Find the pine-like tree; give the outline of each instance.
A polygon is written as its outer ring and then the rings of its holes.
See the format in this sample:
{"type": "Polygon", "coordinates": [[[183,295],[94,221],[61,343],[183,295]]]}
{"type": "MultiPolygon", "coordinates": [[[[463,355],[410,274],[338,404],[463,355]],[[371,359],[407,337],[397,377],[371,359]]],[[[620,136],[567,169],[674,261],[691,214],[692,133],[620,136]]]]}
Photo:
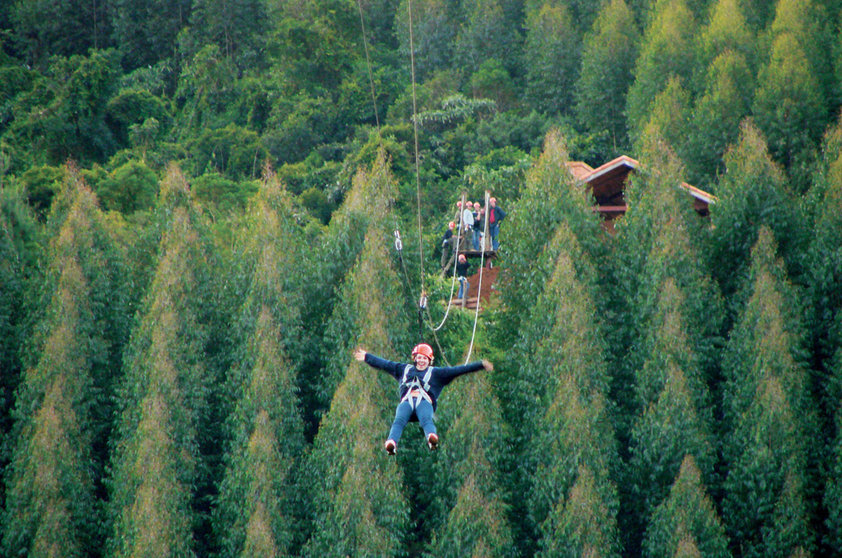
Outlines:
{"type": "Polygon", "coordinates": [[[744,8],[739,0],[717,0],[711,7],[710,18],[707,24],[701,32],[699,38],[699,68],[703,71],[711,66],[717,58],[728,52],[738,56],[745,60],[753,75],[756,70],[757,60],[757,47],[755,34],[748,25],[743,12],[744,8]]]}
{"type": "Polygon", "coordinates": [[[750,112],[751,99],[754,91],[754,78],[750,68],[741,54],[729,50],[720,55],[710,64],[705,81],[706,85],[704,92],[696,102],[691,120],[684,156],[688,168],[689,180],[693,183],[702,187],[709,187],[724,170],[724,156],[727,149],[737,141],[741,122],[750,112]]]}
{"type": "Polygon", "coordinates": [[[816,537],[810,524],[811,504],[808,460],[815,457],[815,416],[804,365],[797,360],[803,352],[804,335],[800,317],[800,301],[788,281],[782,262],[776,259],[776,247],[770,231],[763,226],[752,252],[752,266],[741,297],[745,304],[731,334],[723,361],[723,371],[726,378],[724,409],[728,433],[723,449],[729,472],[724,484],[723,519],[734,549],[744,556],[788,555],[800,547],[810,551],[815,547],[816,537]]]}
{"type": "Polygon", "coordinates": [[[723,303],[716,287],[703,271],[703,267],[694,250],[692,239],[703,234],[698,217],[692,210],[691,196],[681,188],[682,167],[669,149],[655,135],[647,139],[645,162],[634,175],[625,195],[630,209],[617,227],[617,245],[615,260],[610,269],[618,296],[613,300],[618,309],[609,334],[612,346],[623,348],[610,352],[615,360],[609,367],[615,371],[612,381],[612,396],[621,410],[618,417],[618,435],[622,441],[628,436],[633,417],[649,403],[634,397],[636,376],[648,358],[656,358],[658,351],[654,346],[655,334],[664,322],[665,313],[658,314],[659,297],[666,282],[671,279],[681,294],[674,300],[681,300],[681,314],[685,323],[690,359],[698,359],[697,364],[683,369],[687,373],[698,365],[702,385],[718,378],[718,347],[721,343],[723,315],[723,303]]]}
{"type": "Polygon", "coordinates": [[[756,241],[759,228],[764,225],[769,227],[781,244],[781,252],[790,265],[790,274],[794,267],[794,255],[800,253],[803,235],[799,234],[798,216],[783,174],[778,166],[771,160],[762,135],[749,119],[741,125],[739,142],[725,156],[726,171],[717,187],[717,202],[710,206],[712,228],[710,232],[711,245],[706,252],[709,258],[708,265],[727,299],[734,293],[750,259],[750,249],[756,241]]]}
{"type": "MultiPolygon", "coordinates": [[[[513,533],[509,524],[506,503],[510,499],[501,469],[508,433],[489,376],[481,372],[454,384],[448,390],[446,409],[440,410],[441,424],[450,426],[440,429],[442,436],[441,453],[432,466],[433,473],[428,476],[433,486],[422,489],[435,491],[436,496],[425,514],[424,520],[432,525],[433,537],[429,547],[432,555],[452,557],[467,556],[511,556],[514,551],[513,533]]],[[[405,472],[406,478],[412,478],[414,471],[411,466],[405,472]]]]}
{"type": "Polygon", "coordinates": [[[568,556],[597,556],[614,557],[620,555],[616,523],[617,512],[615,499],[611,497],[606,498],[605,487],[599,486],[598,477],[591,472],[586,465],[580,465],[575,484],[570,491],[568,498],[559,502],[554,508],[544,526],[544,535],[541,541],[541,549],[537,555],[543,557],[568,556]]]}
{"type": "Polygon", "coordinates": [[[232,436],[225,475],[221,484],[214,524],[222,553],[229,556],[247,556],[259,549],[266,549],[267,555],[276,556],[289,555],[295,541],[295,518],[301,513],[296,507],[296,488],[293,483],[292,467],[304,450],[303,424],[298,409],[294,373],[282,353],[283,337],[281,328],[276,324],[269,306],[263,305],[249,347],[249,360],[255,364],[241,389],[242,395],[230,420],[232,436]]]}
{"type": "MultiPolygon", "coordinates": [[[[627,105],[628,128],[633,142],[637,142],[643,132],[643,127],[648,122],[653,100],[667,85],[670,79],[677,76],[686,87],[692,83],[692,77],[697,65],[694,49],[686,47],[694,41],[695,19],[684,0],[667,0],[657,3],[656,10],[649,25],[645,28],[639,55],[634,70],[635,79],[628,92],[627,105]]],[[[696,91],[690,91],[691,95],[695,95],[696,91]]]]}
{"type": "MultiPolygon", "coordinates": [[[[402,492],[401,474],[394,460],[383,459],[380,455],[384,433],[395,404],[387,395],[394,393],[394,379],[363,364],[351,361],[352,348],[358,345],[375,354],[391,357],[399,349],[406,350],[408,322],[401,308],[398,276],[388,257],[388,236],[378,222],[368,227],[362,253],[346,279],[326,335],[326,347],[330,347],[329,368],[322,371],[322,394],[332,398],[329,409],[323,417],[307,465],[309,509],[312,521],[310,537],[303,550],[304,556],[400,555],[407,532],[409,506],[402,492]],[[338,368],[344,361],[344,375],[338,368]]],[[[359,189],[370,188],[373,179],[362,171],[357,177],[359,189]]]]}
{"type": "Polygon", "coordinates": [[[67,210],[52,216],[57,233],[50,242],[41,301],[45,306],[29,350],[38,357],[24,372],[15,405],[14,452],[6,480],[8,490],[2,546],[4,554],[64,555],[75,556],[95,552],[102,542],[96,503],[100,478],[103,473],[106,441],[110,428],[113,363],[120,358],[126,297],[121,275],[123,256],[111,235],[95,198],[74,168],[69,167],[60,197],[67,210]]]}
{"type": "Polygon", "coordinates": [[[539,7],[526,13],[526,35],[524,51],[525,74],[525,95],[531,107],[546,115],[572,114],[573,86],[576,81],[580,67],[579,51],[581,40],[575,28],[569,11],[563,3],[553,3],[548,1],[539,7]]]}
{"type": "Polygon", "coordinates": [[[655,510],[648,524],[643,545],[643,556],[650,558],[682,556],[694,556],[714,558],[727,558],[731,556],[725,532],[714,505],[707,493],[699,470],[692,456],[686,455],[683,460],[678,474],[668,496],[655,510]],[[696,552],[690,551],[691,540],[696,552]]]}
{"type": "Polygon", "coordinates": [[[270,555],[287,555],[295,545],[303,542],[294,522],[303,515],[293,467],[304,452],[304,427],[299,408],[297,374],[303,356],[300,352],[302,295],[297,273],[305,255],[298,227],[294,220],[291,198],[274,174],[267,168],[262,185],[251,206],[242,229],[243,254],[239,262],[250,283],[239,315],[234,363],[229,373],[226,403],[234,410],[227,420],[228,451],[225,458],[226,472],[221,483],[213,522],[217,543],[225,555],[247,554],[257,549],[265,549],[270,555]]]}
{"type": "Polygon", "coordinates": [[[682,80],[676,76],[672,76],[668,80],[664,88],[656,95],[649,108],[649,112],[645,116],[646,121],[635,145],[635,151],[644,152],[646,148],[645,144],[650,137],[657,136],[673,149],[679,157],[685,156],[689,148],[688,142],[689,138],[688,130],[691,116],[692,100],[689,93],[682,84],[682,80]]]}
{"type": "Polygon", "coordinates": [[[206,325],[201,322],[201,298],[206,295],[208,270],[202,266],[208,256],[196,229],[201,216],[190,201],[187,182],[177,168],[171,167],[161,187],[157,210],[161,222],[167,222],[160,245],[158,262],[127,352],[125,379],[119,396],[121,411],[112,457],[111,494],[109,509],[112,531],[106,553],[111,556],[127,556],[136,554],[189,556],[194,554],[194,527],[203,520],[195,508],[200,507],[192,488],[208,483],[200,448],[205,436],[205,422],[209,416],[208,400],[218,380],[209,376],[205,363],[206,325]]]}
{"type": "Polygon", "coordinates": [[[770,153],[789,170],[794,183],[803,191],[807,186],[808,167],[814,157],[820,135],[828,122],[828,114],[825,95],[805,53],[803,45],[793,33],[783,33],[774,37],[769,63],[762,68],[758,77],[758,86],[752,109],[757,125],[766,134],[770,153]]]}
{"type": "Polygon", "coordinates": [[[639,33],[632,12],[623,0],[612,0],[605,3],[589,33],[585,35],[583,49],[581,71],[575,85],[575,111],[579,123],[592,133],[607,131],[610,139],[610,152],[617,154],[628,148],[625,113],[620,100],[624,98],[633,80],[632,68],[637,56],[639,33]]]}
{"type": "Polygon", "coordinates": [[[833,424],[842,392],[842,370],[836,357],[842,343],[842,285],[842,208],[842,127],[838,124],[826,134],[824,145],[824,159],[815,178],[808,199],[812,221],[812,235],[804,266],[809,319],[809,329],[812,335],[813,364],[821,374],[821,380],[814,387],[820,400],[825,428],[833,424]]]}
{"type": "Polygon", "coordinates": [[[347,359],[362,331],[369,327],[381,329],[393,346],[403,348],[410,343],[407,326],[406,298],[402,288],[396,262],[391,261],[388,249],[390,236],[388,229],[391,219],[388,197],[376,197],[376,192],[383,191],[385,181],[393,180],[385,164],[385,160],[381,158],[375,163],[370,172],[360,171],[354,180],[358,187],[368,189],[370,205],[366,209],[366,219],[369,224],[363,248],[356,263],[352,268],[353,272],[346,276],[339,292],[339,298],[328,321],[323,330],[324,339],[321,348],[325,367],[314,381],[318,391],[318,400],[325,407],[347,371],[347,359]],[[375,319],[379,311],[387,318],[385,322],[375,319]],[[376,305],[372,306],[372,299],[378,300],[376,305]]]}
{"type": "MultiPolygon", "coordinates": [[[[381,151],[370,170],[357,172],[343,205],[335,213],[327,230],[315,243],[313,250],[320,256],[302,272],[304,305],[302,315],[304,333],[301,350],[302,359],[300,384],[304,406],[320,414],[327,404],[339,378],[323,373],[329,366],[330,359],[339,353],[335,348],[327,349],[322,344],[337,303],[345,284],[344,279],[360,257],[370,225],[375,222],[377,230],[383,232],[395,224],[390,209],[396,186],[387,164],[386,154],[381,151]]],[[[333,334],[337,336],[332,342],[342,341],[342,347],[351,348],[351,330],[338,326],[333,334]]],[[[372,270],[372,284],[385,285],[388,290],[394,286],[374,277],[378,271],[372,270]]],[[[385,304],[397,304],[402,296],[390,291],[391,298],[385,304]]],[[[359,324],[349,321],[344,324],[356,328],[359,324]]],[[[344,371],[344,362],[337,365],[344,371]]],[[[343,374],[334,370],[336,376],[343,374]]]]}
{"type": "MultiPolygon", "coordinates": [[[[22,364],[20,351],[23,340],[28,338],[32,326],[28,319],[25,294],[31,290],[30,284],[36,282],[36,262],[42,246],[40,228],[37,224],[33,213],[20,189],[7,187],[0,190],[0,440],[0,471],[4,471],[10,459],[11,446],[12,412],[15,392],[21,377],[22,364]]],[[[5,502],[5,484],[0,481],[0,510],[5,502]]]]}
{"type": "Polygon", "coordinates": [[[518,340],[521,321],[530,314],[530,309],[541,292],[555,265],[555,254],[549,253],[546,259],[542,255],[560,223],[565,222],[592,260],[600,261],[606,249],[600,229],[600,218],[592,210],[592,197],[574,177],[567,167],[568,155],[564,139],[556,130],[546,136],[543,154],[527,175],[525,188],[519,200],[511,209],[506,221],[507,236],[512,240],[505,247],[506,265],[505,287],[501,291],[507,310],[505,320],[500,329],[503,345],[511,346],[518,340]]]}

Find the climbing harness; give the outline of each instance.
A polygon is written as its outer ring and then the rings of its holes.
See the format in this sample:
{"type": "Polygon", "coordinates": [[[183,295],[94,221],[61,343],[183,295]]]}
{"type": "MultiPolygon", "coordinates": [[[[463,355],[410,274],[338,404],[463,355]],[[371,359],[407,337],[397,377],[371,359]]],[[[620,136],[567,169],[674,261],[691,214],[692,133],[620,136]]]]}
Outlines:
{"type": "Polygon", "coordinates": [[[400,384],[408,388],[406,393],[400,402],[408,402],[414,411],[422,399],[428,401],[432,406],[432,400],[428,392],[430,388],[429,382],[432,376],[432,366],[428,366],[427,370],[422,379],[419,379],[417,376],[408,381],[409,372],[414,367],[408,363],[405,367],[403,376],[400,384]]]}

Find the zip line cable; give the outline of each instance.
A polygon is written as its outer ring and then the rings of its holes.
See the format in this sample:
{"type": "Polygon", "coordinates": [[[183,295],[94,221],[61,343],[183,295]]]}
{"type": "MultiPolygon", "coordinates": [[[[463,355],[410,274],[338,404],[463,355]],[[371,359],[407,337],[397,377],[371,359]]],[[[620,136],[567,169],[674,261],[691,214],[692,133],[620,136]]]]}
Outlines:
{"type": "Polygon", "coordinates": [[[377,126],[378,138],[380,138],[381,130],[375,92],[375,87],[373,77],[372,67],[370,59],[369,50],[366,33],[363,10],[362,9],[361,0],[357,0],[357,4],[360,17],[361,27],[365,52],[372,99],[376,125],[377,126]]]}
{"type": "MultiPolygon", "coordinates": [[[[416,201],[419,247],[419,273],[421,292],[419,299],[419,336],[423,331],[423,312],[427,313],[427,324],[432,331],[437,347],[446,365],[451,365],[444,356],[444,352],[438,339],[437,332],[444,324],[448,316],[452,301],[452,296],[455,285],[456,273],[454,260],[454,272],[451,284],[451,291],[447,308],[444,318],[438,326],[433,326],[431,316],[426,301],[426,294],[424,272],[423,230],[421,212],[420,171],[420,154],[418,134],[417,101],[414,50],[414,38],[412,14],[412,0],[407,1],[408,10],[412,93],[415,168],[416,188],[416,201]]],[[[382,143],[381,130],[376,100],[376,94],[366,32],[364,14],[362,9],[361,0],[357,0],[369,79],[378,137],[382,143]]],[[[402,253],[402,241],[400,237],[397,215],[393,213],[395,221],[395,245],[407,287],[412,297],[412,286],[402,253]]],[[[474,320],[473,331],[469,347],[468,358],[472,350],[478,318],[479,304],[479,292],[474,320]]],[[[482,283],[482,269],[484,258],[484,250],[482,251],[479,287],[482,283]]],[[[389,193],[390,199],[396,199],[392,190],[391,182],[389,182],[389,193]]],[[[455,256],[458,260],[458,243],[455,256]]],[[[462,216],[460,211],[460,226],[462,221],[462,216]]],[[[486,192],[486,207],[488,194],[486,192]]]]}
{"type": "Polygon", "coordinates": [[[408,0],[407,4],[408,8],[410,49],[412,88],[413,122],[415,158],[416,190],[417,213],[419,240],[419,270],[421,291],[425,293],[425,288],[423,266],[424,259],[423,254],[423,243],[421,209],[420,180],[420,163],[418,133],[417,102],[414,51],[414,42],[412,12],[412,1],[408,0]]]}

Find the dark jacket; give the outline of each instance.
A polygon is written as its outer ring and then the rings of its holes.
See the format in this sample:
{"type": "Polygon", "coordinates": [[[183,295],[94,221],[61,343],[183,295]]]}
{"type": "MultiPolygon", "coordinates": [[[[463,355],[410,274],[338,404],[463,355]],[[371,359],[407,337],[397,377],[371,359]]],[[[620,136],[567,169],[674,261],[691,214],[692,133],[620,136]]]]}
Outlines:
{"type": "MultiPolygon", "coordinates": [[[[499,206],[495,206],[490,208],[494,216],[493,223],[498,223],[506,217],[506,213],[499,206]]],[[[490,214],[489,217],[490,219],[490,214]]]]}
{"type": "Polygon", "coordinates": [[[467,261],[463,262],[457,262],[455,270],[457,277],[467,277],[470,265],[471,264],[467,261]]]}
{"type": "MultiPolygon", "coordinates": [[[[423,377],[427,374],[427,369],[420,371],[412,364],[391,361],[366,353],[364,361],[372,367],[388,372],[400,382],[400,401],[404,398],[409,388],[407,384],[416,378],[423,383],[423,377]],[[402,381],[406,370],[407,382],[402,381]]],[[[460,366],[444,367],[430,366],[431,372],[428,393],[432,401],[433,408],[436,408],[437,400],[443,388],[457,377],[464,374],[478,371],[483,369],[483,364],[480,360],[460,366]]]]}

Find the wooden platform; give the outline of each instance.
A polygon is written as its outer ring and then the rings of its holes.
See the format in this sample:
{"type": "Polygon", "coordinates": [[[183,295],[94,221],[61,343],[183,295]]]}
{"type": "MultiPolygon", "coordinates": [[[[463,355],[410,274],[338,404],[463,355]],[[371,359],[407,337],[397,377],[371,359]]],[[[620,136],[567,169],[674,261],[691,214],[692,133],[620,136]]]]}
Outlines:
{"type": "Polygon", "coordinates": [[[467,295],[464,301],[455,297],[451,300],[451,304],[456,307],[462,307],[473,310],[477,308],[477,301],[479,297],[480,311],[483,305],[488,303],[493,295],[496,294],[496,287],[499,271],[499,267],[490,267],[486,266],[483,270],[482,285],[482,290],[478,298],[479,278],[479,271],[467,278],[470,284],[467,295]]]}

